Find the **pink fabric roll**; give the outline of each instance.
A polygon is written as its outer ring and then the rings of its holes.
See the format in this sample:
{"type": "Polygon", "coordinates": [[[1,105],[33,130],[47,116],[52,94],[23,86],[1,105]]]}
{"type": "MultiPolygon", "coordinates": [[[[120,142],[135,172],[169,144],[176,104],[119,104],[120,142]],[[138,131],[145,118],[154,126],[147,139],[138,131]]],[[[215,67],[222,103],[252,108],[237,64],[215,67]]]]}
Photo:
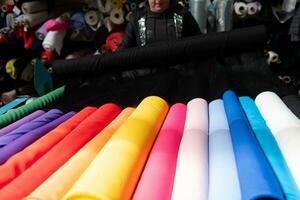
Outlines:
{"type": "Polygon", "coordinates": [[[166,200],[171,198],[172,190],[176,167],[177,157],[179,147],[181,139],[183,134],[183,130],[185,121],[186,111],[186,105],[178,103],[172,106],[169,112],[157,139],[154,145],[136,190],[134,195],[133,200],[166,200]]]}
{"type": "Polygon", "coordinates": [[[46,32],[53,31],[57,31],[61,30],[68,29],[70,25],[69,21],[65,20],[59,20],[51,19],[49,20],[44,24],[46,32]]]}

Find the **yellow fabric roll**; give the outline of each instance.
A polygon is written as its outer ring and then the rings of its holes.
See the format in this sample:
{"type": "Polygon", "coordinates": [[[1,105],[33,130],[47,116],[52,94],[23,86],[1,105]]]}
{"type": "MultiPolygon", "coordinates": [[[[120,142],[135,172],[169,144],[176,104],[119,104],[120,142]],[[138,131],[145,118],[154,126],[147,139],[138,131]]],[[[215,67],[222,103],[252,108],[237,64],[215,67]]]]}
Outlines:
{"type": "Polygon", "coordinates": [[[158,97],[152,96],[144,99],[132,114],[115,133],[99,153],[94,160],[80,178],[73,186],[71,190],[64,196],[63,200],[85,200],[89,199],[102,200],[126,200],[131,198],[149,153],[161,126],[165,118],[168,111],[168,105],[164,100],[158,97]]]}
{"type": "Polygon", "coordinates": [[[13,60],[9,60],[6,64],[5,69],[6,67],[6,73],[9,74],[10,77],[15,80],[17,77],[16,70],[14,64],[16,60],[17,59],[11,59],[13,60]]]}
{"type": "Polygon", "coordinates": [[[28,200],[54,200],[61,199],[68,191],[72,186],[80,177],[102,148],[115,132],[125,121],[134,110],[133,108],[126,108],[121,112],[117,118],[113,121],[79,151],[67,162],[57,171],[53,174],[42,184],[34,191],[24,199],[28,200]]]}

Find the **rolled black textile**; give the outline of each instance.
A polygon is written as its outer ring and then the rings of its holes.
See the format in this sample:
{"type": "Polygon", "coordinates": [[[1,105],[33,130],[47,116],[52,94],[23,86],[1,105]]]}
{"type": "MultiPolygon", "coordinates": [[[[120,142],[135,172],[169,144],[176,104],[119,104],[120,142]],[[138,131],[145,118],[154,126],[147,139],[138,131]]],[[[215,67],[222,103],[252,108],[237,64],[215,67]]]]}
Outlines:
{"type": "Polygon", "coordinates": [[[0,59],[7,60],[8,60],[19,57],[25,54],[26,53],[26,49],[21,45],[23,45],[20,41],[16,41],[8,44],[0,44],[0,59]]]}
{"type": "Polygon", "coordinates": [[[282,99],[284,102],[293,113],[299,118],[300,118],[300,97],[295,95],[289,95],[282,98],[282,99]]]}
{"type": "Polygon", "coordinates": [[[225,55],[237,52],[260,48],[260,47],[264,46],[267,39],[267,31],[264,25],[240,29],[239,29],[228,32],[214,33],[207,35],[199,35],[178,40],[162,42],[157,45],[151,45],[144,47],[140,47],[132,48],[108,54],[97,56],[90,56],[72,60],[62,60],[54,61],[51,70],[53,77],[60,78],[68,78],[78,76],[89,76],[101,73],[110,72],[118,72],[132,69],[148,67],[150,68],[157,67],[165,67],[179,63],[194,58],[204,58],[219,55],[225,55]]]}

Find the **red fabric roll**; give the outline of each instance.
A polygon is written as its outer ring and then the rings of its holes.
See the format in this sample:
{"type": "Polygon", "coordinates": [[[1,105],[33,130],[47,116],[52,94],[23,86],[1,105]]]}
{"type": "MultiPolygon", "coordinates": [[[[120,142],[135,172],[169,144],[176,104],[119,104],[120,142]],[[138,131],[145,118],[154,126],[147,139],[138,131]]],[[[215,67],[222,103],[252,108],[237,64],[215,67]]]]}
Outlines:
{"type": "Polygon", "coordinates": [[[0,189],[6,185],[10,182],[15,178],[21,174],[45,154],[55,145],[67,135],[74,129],[86,118],[98,109],[94,107],[87,107],[65,122],[26,148],[22,151],[11,157],[7,162],[0,166],[0,189]]]}
{"type": "Polygon", "coordinates": [[[120,113],[121,109],[114,104],[105,104],[96,111],[86,119],[67,136],[60,142],[56,145],[46,154],[19,176],[10,183],[3,188],[0,192],[0,199],[18,200],[28,195],[71,157],[83,146],[96,135],[104,128],[120,113]]]}

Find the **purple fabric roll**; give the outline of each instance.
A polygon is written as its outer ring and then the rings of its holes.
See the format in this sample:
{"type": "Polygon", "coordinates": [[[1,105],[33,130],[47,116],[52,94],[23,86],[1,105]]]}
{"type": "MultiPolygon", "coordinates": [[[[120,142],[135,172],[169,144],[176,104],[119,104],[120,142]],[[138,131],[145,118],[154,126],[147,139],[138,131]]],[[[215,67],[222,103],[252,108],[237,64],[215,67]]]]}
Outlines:
{"type": "Polygon", "coordinates": [[[56,119],[62,115],[63,115],[63,112],[57,109],[53,109],[51,110],[37,118],[31,121],[24,124],[18,128],[12,131],[1,137],[0,138],[0,148],[4,147],[5,146],[19,137],[27,133],[28,132],[40,127],[56,119]]]}
{"type": "Polygon", "coordinates": [[[4,163],[12,156],[22,150],[35,141],[46,134],[53,129],[70,118],[75,115],[75,112],[70,112],[50,122],[45,125],[35,129],[18,138],[7,145],[0,149],[0,165],[4,163]]]}
{"type": "Polygon", "coordinates": [[[1,129],[0,130],[0,136],[2,136],[14,130],[24,124],[35,119],[45,113],[45,112],[41,110],[38,110],[25,117],[5,127],[1,129]]]}

